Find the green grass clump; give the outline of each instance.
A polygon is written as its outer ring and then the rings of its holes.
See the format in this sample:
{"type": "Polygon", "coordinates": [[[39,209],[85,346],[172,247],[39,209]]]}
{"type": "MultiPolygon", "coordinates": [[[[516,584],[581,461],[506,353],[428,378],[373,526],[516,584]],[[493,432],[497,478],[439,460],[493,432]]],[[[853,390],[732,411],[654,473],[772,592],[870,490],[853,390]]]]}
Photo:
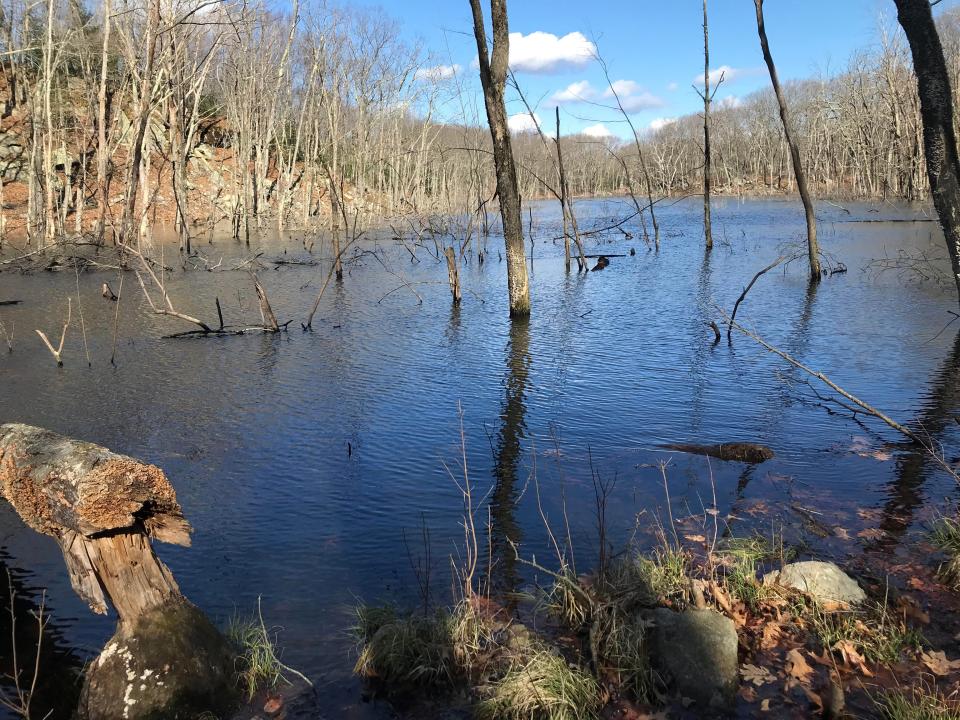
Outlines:
{"type": "Polygon", "coordinates": [[[646,627],[639,617],[626,619],[618,613],[613,613],[610,617],[600,647],[604,667],[612,674],[618,685],[627,695],[638,702],[652,704],[660,701],[660,694],[662,683],[650,664],[646,627]]]}
{"type": "Polygon", "coordinates": [[[776,590],[763,585],[757,577],[762,564],[777,560],[784,562],[789,560],[782,544],[782,539],[774,535],[770,538],[758,534],[742,538],[731,538],[718,550],[718,554],[726,560],[725,586],[732,596],[738,599],[754,610],[776,590]]]}
{"type": "Polygon", "coordinates": [[[353,672],[364,677],[378,678],[388,685],[391,691],[401,691],[418,686],[449,686],[459,674],[454,645],[455,622],[449,613],[438,611],[433,616],[391,615],[383,608],[360,607],[357,611],[357,624],[354,630],[362,644],[353,672]]]}
{"type": "Polygon", "coordinates": [[[948,518],[941,518],[935,523],[931,532],[931,540],[939,549],[947,555],[947,559],[940,566],[938,573],[942,581],[953,589],[960,591],[960,521],[948,518]]]}
{"type": "Polygon", "coordinates": [[[238,653],[235,664],[239,684],[248,701],[253,699],[260,690],[272,690],[281,684],[290,684],[283,672],[290,669],[280,661],[275,645],[275,633],[267,629],[258,610],[258,617],[248,618],[235,617],[230,623],[225,633],[238,653]]]}
{"type": "Polygon", "coordinates": [[[490,690],[489,695],[478,704],[475,715],[482,720],[593,720],[599,717],[600,705],[599,688],[593,677],[583,669],[569,666],[564,658],[545,649],[537,649],[521,662],[510,668],[490,690]]]}
{"type": "Polygon", "coordinates": [[[914,687],[905,691],[901,689],[888,692],[875,701],[880,717],[884,720],[957,720],[960,716],[960,703],[943,698],[935,689],[929,689],[925,687],[914,687]]]}
{"type": "Polygon", "coordinates": [[[356,621],[352,631],[360,640],[365,642],[370,640],[382,626],[395,622],[398,616],[396,609],[391,605],[360,605],[355,609],[356,621]]]}
{"type": "Polygon", "coordinates": [[[857,611],[827,612],[816,602],[808,607],[806,614],[814,631],[824,648],[831,650],[846,643],[870,662],[886,665],[891,665],[899,661],[905,649],[919,650],[923,643],[923,636],[918,630],[906,626],[902,620],[892,616],[883,605],[869,606],[857,611]]]}
{"type": "Polygon", "coordinates": [[[557,576],[547,593],[542,605],[552,615],[563,623],[569,628],[576,630],[584,626],[589,619],[592,612],[592,608],[587,591],[582,588],[576,575],[568,568],[564,568],[557,576]]]}
{"type": "Polygon", "coordinates": [[[655,549],[650,555],[632,555],[610,564],[605,577],[599,579],[600,591],[625,611],[637,606],[653,606],[666,601],[684,600],[689,583],[689,559],[684,552],[668,547],[655,549]]]}

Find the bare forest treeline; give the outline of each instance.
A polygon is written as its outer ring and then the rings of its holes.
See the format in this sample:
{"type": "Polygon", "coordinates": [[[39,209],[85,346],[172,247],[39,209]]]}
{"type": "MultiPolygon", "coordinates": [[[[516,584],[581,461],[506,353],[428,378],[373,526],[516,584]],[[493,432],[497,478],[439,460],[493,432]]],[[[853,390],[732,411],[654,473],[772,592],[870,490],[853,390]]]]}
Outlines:
{"type": "MultiPolygon", "coordinates": [[[[317,226],[345,232],[380,216],[474,213],[484,222],[496,188],[490,136],[465,77],[436,72],[437,60],[401,38],[399,26],[380,12],[352,9],[318,0],[296,1],[281,15],[266,3],[163,0],[0,0],[0,209],[0,238],[27,235],[40,247],[72,234],[90,233],[109,242],[148,237],[157,224],[174,228],[188,253],[192,239],[215,226],[229,227],[238,239],[268,228],[317,226]]],[[[919,104],[909,50],[899,30],[884,34],[876,48],[854,55],[843,72],[784,86],[796,127],[802,162],[815,192],[834,196],[918,199],[928,195],[919,104]]],[[[702,116],[689,114],[640,135],[638,144],[569,134],[561,139],[568,193],[590,195],[625,192],[630,177],[648,177],[652,195],[700,193],[703,185],[702,116]]],[[[711,109],[712,185],[717,193],[793,192],[795,182],[773,91],[765,89],[735,102],[717,100],[711,109]]],[[[520,133],[512,140],[522,198],[547,196],[557,189],[555,148],[534,133],[520,133]]],[[[939,25],[954,87],[960,82],[960,11],[942,15],[939,25]]]]}

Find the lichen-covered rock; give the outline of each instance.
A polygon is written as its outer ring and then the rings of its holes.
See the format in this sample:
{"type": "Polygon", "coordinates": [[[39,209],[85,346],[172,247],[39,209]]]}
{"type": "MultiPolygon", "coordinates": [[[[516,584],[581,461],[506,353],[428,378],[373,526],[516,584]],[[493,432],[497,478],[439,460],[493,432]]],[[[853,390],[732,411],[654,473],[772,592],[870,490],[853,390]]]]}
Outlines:
{"type": "Polygon", "coordinates": [[[237,697],[235,682],[233,653],[227,641],[200,610],[181,597],[148,612],[130,629],[119,629],[87,671],[78,712],[79,720],[192,720],[205,711],[221,714],[235,706],[237,697]]]}
{"type": "Polygon", "coordinates": [[[678,694],[695,701],[699,707],[725,708],[732,704],[738,684],[738,637],[733,621],[716,611],[691,609],[681,613],[658,607],[649,616],[654,624],[652,631],[652,663],[668,676],[678,694]]]}
{"type": "Polygon", "coordinates": [[[845,573],[833,563],[818,561],[805,561],[785,565],[782,570],[768,573],[763,578],[763,584],[768,585],[776,584],[801,591],[822,602],[838,602],[848,604],[856,604],[865,600],[866,596],[855,580],[845,573]]]}

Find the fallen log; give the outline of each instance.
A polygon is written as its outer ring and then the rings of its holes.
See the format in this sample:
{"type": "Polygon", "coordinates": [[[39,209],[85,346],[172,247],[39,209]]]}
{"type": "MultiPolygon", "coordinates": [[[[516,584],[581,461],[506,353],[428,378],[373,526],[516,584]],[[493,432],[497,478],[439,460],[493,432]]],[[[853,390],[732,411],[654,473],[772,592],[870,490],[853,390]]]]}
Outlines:
{"type": "Polygon", "coordinates": [[[184,517],[172,486],[161,469],[115,453],[101,446],[64,437],[44,429],[21,424],[0,425],[0,493],[30,528],[56,539],[63,553],[72,587],[95,613],[106,614],[111,603],[119,618],[117,630],[98,659],[90,665],[85,678],[78,715],[87,720],[137,719],[224,710],[234,698],[233,659],[228,643],[202,612],[185,599],[168,567],[155,555],[150,539],[189,547],[192,528],[184,517]]]}
{"type": "Polygon", "coordinates": [[[735,442],[711,445],[706,445],[679,443],[663,445],[664,448],[686,453],[705,455],[725,461],[733,461],[751,464],[758,464],[773,458],[775,454],[773,450],[765,446],[751,443],[735,442]]]}

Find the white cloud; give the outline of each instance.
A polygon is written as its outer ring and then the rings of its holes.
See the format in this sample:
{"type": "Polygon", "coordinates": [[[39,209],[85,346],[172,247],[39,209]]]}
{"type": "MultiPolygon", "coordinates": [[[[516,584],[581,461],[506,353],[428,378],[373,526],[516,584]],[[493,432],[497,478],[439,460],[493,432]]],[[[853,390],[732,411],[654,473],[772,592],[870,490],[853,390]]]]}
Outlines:
{"type": "Polygon", "coordinates": [[[459,73],[462,68],[458,63],[451,65],[439,65],[431,67],[423,67],[418,69],[414,74],[414,80],[420,81],[422,80],[435,82],[450,79],[459,73]]]}
{"type": "Polygon", "coordinates": [[[597,124],[586,127],[581,130],[580,134],[599,139],[607,139],[615,137],[613,133],[602,123],[597,123],[597,124]]]}
{"type": "Polygon", "coordinates": [[[621,97],[628,96],[642,90],[639,84],[631,80],[615,80],[605,91],[603,96],[608,98],[613,97],[615,93],[621,97]]]}
{"type": "Polygon", "coordinates": [[[629,113],[637,113],[646,110],[663,106],[664,103],[662,99],[648,92],[643,92],[638,94],[625,97],[621,97],[621,103],[625,111],[629,113]]]}
{"type": "Polygon", "coordinates": [[[511,133],[526,133],[537,132],[538,128],[542,121],[535,112],[532,119],[528,112],[524,112],[508,116],[508,127],[511,133]]]}
{"type": "Polygon", "coordinates": [[[651,121],[649,125],[650,129],[654,131],[658,131],[669,125],[675,123],[677,118],[661,117],[655,119],[651,121]]]}
{"type": "MultiPolygon", "coordinates": [[[[723,65],[711,71],[709,76],[711,86],[716,86],[722,77],[725,83],[732,82],[741,77],[752,74],[757,71],[752,69],[734,68],[728,65],[723,65]]],[[[693,84],[702,86],[704,82],[704,74],[700,73],[693,81],[693,84]]]]}
{"type": "Polygon", "coordinates": [[[742,99],[738,96],[734,95],[730,95],[719,100],[719,106],[724,109],[729,108],[734,108],[742,106],[742,99]]]}
{"type": "Polygon", "coordinates": [[[572,32],[561,37],[545,32],[537,31],[526,35],[517,32],[509,34],[510,52],[509,64],[514,71],[536,73],[550,73],[567,66],[583,66],[590,62],[596,54],[596,46],[580,32],[572,32]]]}
{"type": "Polygon", "coordinates": [[[615,80],[603,93],[603,98],[614,98],[615,93],[624,109],[628,113],[635,113],[654,108],[664,106],[664,101],[660,98],[645,90],[637,83],[631,80],[615,80]]]}
{"type": "Polygon", "coordinates": [[[677,82],[670,82],[667,86],[667,90],[671,92],[673,92],[677,90],[679,86],[677,82]]]}
{"type": "Polygon", "coordinates": [[[563,91],[558,91],[551,96],[550,102],[560,104],[578,102],[593,99],[596,95],[596,90],[590,85],[589,81],[584,80],[570,84],[563,91]]]}

